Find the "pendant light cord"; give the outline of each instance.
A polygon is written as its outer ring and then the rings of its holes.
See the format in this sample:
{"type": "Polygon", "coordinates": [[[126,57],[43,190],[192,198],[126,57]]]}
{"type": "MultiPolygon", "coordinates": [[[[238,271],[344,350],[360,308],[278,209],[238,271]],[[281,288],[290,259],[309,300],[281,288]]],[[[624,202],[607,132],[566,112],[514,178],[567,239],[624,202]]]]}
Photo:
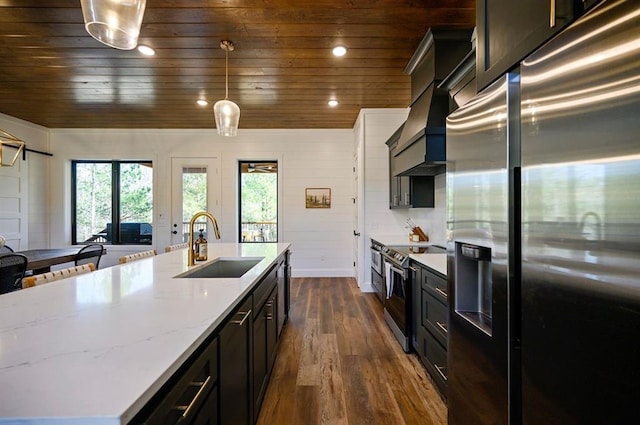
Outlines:
{"type": "Polygon", "coordinates": [[[225,100],[228,100],[228,55],[229,53],[228,46],[225,50],[226,54],[225,69],[226,69],[225,78],[225,100]]]}

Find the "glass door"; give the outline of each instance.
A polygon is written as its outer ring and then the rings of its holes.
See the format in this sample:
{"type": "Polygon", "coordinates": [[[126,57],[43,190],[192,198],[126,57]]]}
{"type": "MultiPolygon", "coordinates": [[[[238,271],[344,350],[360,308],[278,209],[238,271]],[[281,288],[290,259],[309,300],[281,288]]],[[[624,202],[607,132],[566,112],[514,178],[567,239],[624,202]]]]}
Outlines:
{"type": "MultiPolygon", "coordinates": [[[[220,181],[218,173],[220,158],[172,158],[172,209],[171,244],[178,244],[188,241],[189,231],[189,223],[193,215],[200,211],[207,211],[213,214],[216,219],[220,217],[219,195],[220,191],[220,181]]],[[[206,217],[200,217],[194,227],[197,236],[199,231],[203,230],[204,237],[211,242],[214,238],[213,233],[209,231],[211,224],[206,221],[206,217]]]]}

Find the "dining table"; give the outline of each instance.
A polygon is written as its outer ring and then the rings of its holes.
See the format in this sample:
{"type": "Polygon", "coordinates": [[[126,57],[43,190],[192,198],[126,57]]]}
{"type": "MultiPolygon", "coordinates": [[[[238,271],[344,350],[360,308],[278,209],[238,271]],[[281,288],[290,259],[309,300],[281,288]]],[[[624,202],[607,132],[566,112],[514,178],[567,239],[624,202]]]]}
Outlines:
{"type": "Polygon", "coordinates": [[[26,256],[28,261],[27,266],[27,270],[32,270],[34,274],[44,273],[50,271],[51,266],[74,261],[76,255],[82,247],[68,247],[64,248],[38,249],[33,249],[15,252],[26,256]]]}

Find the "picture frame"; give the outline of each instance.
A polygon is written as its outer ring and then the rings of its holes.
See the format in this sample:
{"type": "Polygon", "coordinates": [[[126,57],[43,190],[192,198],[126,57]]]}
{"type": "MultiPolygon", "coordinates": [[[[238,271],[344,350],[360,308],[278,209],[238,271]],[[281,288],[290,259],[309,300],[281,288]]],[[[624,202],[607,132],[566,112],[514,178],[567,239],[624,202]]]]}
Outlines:
{"type": "Polygon", "coordinates": [[[331,188],[305,188],[305,208],[331,208],[331,188]]]}

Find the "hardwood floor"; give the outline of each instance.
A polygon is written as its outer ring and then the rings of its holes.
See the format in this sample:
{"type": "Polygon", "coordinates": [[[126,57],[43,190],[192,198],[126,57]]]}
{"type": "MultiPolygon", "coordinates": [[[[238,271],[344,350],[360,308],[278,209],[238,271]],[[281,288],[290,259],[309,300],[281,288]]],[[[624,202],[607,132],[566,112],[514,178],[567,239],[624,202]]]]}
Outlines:
{"type": "Polygon", "coordinates": [[[291,305],[288,323],[284,330],[275,366],[258,420],[258,425],[313,424],[367,425],[380,424],[388,425],[417,424],[427,425],[447,424],[447,412],[444,404],[415,355],[404,353],[383,319],[382,306],[374,294],[362,294],[352,278],[298,278],[291,281],[291,305]]]}

